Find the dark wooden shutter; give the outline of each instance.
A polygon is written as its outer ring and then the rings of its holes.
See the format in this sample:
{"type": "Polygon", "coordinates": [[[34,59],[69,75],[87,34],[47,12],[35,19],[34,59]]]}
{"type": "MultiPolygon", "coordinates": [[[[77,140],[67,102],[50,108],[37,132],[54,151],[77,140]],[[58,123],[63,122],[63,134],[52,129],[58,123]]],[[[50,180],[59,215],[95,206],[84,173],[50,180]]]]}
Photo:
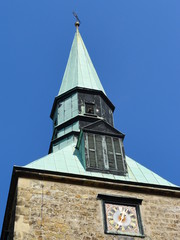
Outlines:
{"type": "Polygon", "coordinates": [[[89,132],[88,137],[88,141],[89,157],[89,163],[90,167],[95,168],[97,167],[96,162],[95,149],[94,138],[93,134],[90,134],[89,132]]]}
{"type": "Polygon", "coordinates": [[[106,172],[110,173],[111,172],[115,174],[125,175],[127,171],[127,167],[125,159],[124,147],[123,146],[122,139],[115,137],[101,135],[97,134],[89,133],[85,133],[85,148],[86,164],[87,168],[92,170],[106,172]]]}
{"type": "Polygon", "coordinates": [[[122,141],[121,143],[122,151],[123,160],[124,166],[124,170],[126,174],[127,172],[127,165],[126,160],[124,147],[122,141]]]}
{"type": "Polygon", "coordinates": [[[114,150],[113,141],[112,143],[113,138],[111,137],[106,137],[107,150],[108,154],[109,168],[109,170],[115,170],[117,169],[116,164],[116,160],[114,154],[114,150]]]}
{"type": "Polygon", "coordinates": [[[113,139],[114,143],[115,153],[117,165],[118,172],[119,170],[122,174],[124,172],[124,168],[123,159],[122,152],[120,144],[120,140],[117,138],[115,138],[113,139]]]}
{"type": "Polygon", "coordinates": [[[102,137],[99,135],[95,135],[96,146],[96,150],[97,158],[98,168],[102,170],[104,169],[103,153],[102,144],[102,137]]]}
{"type": "Polygon", "coordinates": [[[108,156],[107,149],[106,139],[105,136],[102,136],[102,146],[103,154],[104,168],[106,170],[110,169],[109,168],[108,156]]]}

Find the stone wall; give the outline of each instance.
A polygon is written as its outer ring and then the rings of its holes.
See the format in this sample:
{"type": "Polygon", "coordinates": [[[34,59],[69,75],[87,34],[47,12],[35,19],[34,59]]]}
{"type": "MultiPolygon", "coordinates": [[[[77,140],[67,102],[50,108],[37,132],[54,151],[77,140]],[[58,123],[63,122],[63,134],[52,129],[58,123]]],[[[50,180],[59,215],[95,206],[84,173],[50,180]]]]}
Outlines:
{"type": "Polygon", "coordinates": [[[98,194],[118,195],[121,196],[135,197],[143,199],[141,207],[141,213],[145,235],[145,239],[152,240],[176,240],[180,239],[180,199],[175,197],[167,196],[163,196],[135,191],[124,191],[119,184],[119,189],[113,190],[106,188],[99,187],[95,184],[91,186],[87,186],[75,184],[54,181],[35,180],[33,179],[19,178],[18,183],[16,214],[14,233],[14,239],[17,240],[37,240],[55,240],[59,239],[72,240],[109,240],[142,239],[140,238],[124,237],[116,235],[108,235],[104,233],[102,206],[101,201],[96,199],[98,194]]]}

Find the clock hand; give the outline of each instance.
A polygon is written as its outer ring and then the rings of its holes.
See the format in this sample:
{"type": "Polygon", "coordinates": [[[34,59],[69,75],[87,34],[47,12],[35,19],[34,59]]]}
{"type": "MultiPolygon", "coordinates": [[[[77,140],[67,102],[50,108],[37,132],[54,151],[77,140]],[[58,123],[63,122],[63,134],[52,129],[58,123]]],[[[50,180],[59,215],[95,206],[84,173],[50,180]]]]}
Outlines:
{"type": "Polygon", "coordinates": [[[125,215],[125,210],[124,212],[123,210],[122,215],[119,225],[121,225],[121,224],[123,220],[125,215]]]}

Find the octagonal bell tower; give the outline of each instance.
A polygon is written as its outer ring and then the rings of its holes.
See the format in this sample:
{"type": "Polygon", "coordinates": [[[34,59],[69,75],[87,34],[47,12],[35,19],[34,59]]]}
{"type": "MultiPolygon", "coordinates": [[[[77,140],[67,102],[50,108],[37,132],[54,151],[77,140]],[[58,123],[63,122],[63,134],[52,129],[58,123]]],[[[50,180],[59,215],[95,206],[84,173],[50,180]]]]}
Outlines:
{"type": "Polygon", "coordinates": [[[69,57],[59,92],[54,102],[51,113],[51,117],[53,121],[53,134],[49,149],[49,153],[55,152],[74,142],[77,144],[76,147],[81,153],[83,165],[86,170],[93,171],[110,172],[125,175],[127,171],[123,144],[124,134],[123,134],[114,128],[113,118],[114,106],[108,98],[97,74],[81,36],[79,30],[80,22],[75,22],[76,30],[69,57]]]}

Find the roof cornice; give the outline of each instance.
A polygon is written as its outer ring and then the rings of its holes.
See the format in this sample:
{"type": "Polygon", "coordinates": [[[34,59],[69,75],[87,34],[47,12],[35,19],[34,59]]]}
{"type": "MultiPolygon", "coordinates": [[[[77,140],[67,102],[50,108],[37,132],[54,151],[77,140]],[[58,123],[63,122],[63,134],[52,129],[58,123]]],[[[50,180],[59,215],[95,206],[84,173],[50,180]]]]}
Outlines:
{"type": "Polygon", "coordinates": [[[166,186],[154,184],[136,182],[119,180],[104,178],[97,177],[93,176],[88,176],[75,174],[60,172],[44,170],[28,168],[24,167],[15,166],[14,165],[12,178],[15,177],[35,178],[39,178],[43,177],[44,178],[42,179],[53,180],[57,179],[57,181],[62,180],[67,183],[71,181],[77,184],[83,185],[91,185],[98,187],[107,187],[111,185],[110,189],[115,189],[118,187],[116,186],[121,186],[121,189],[129,190],[134,191],[134,190],[142,192],[143,191],[150,194],[155,194],[155,192],[161,195],[168,194],[166,195],[170,194],[171,196],[175,196],[180,197],[180,187],[176,186],[166,186]],[[122,187],[124,186],[125,188],[122,187]],[[87,184],[86,183],[87,180],[87,184]]]}

